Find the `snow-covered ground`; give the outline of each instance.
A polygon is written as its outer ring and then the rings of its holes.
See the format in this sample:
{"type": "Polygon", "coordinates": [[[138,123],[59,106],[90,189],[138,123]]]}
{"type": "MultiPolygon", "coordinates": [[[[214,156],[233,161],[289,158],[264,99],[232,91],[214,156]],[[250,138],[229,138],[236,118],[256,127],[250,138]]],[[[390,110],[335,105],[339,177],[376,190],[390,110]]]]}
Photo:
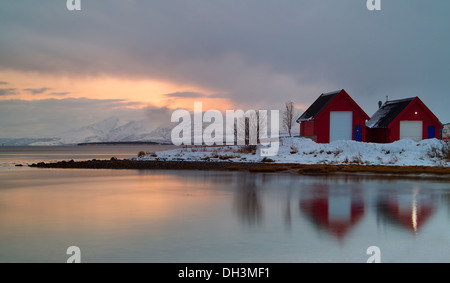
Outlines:
{"type": "Polygon", "coordinates": [[[448,145],[444,142],[436,139],[425,140],[418,142],[407,139],[388,144],[364,143],[352,141],[338,141],[327,144],[319,144],[309,139],[296,137],[285,137],[280,139],[280,147],[277,155],[265,158],[260,155],[261,147],[260,145],[254,153],[246,151],[244,146],[225,146],[217,147],[197,146],[180,148],[166,151],[158,152],[143,156],[134,158],[134,160],[202,161],[253,162],[267,161],[277,163],[318,164],[349,164],[372,165],[413,166],[449,166],[450,162],[443,157],[445,149],[448,145]]]}

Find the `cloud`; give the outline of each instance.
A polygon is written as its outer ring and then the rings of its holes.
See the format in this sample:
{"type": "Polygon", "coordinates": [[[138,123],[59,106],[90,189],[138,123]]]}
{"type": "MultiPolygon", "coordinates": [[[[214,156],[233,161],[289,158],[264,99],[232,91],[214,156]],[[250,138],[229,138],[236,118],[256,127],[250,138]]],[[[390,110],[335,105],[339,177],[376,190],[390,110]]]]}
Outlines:
{"type": "Polygon", "coordinates": [[[0,81],[0,85],[5,85],[10,84],[8,82],[0,81]]]}
{"type": "Polygon", "coordinates": [[[50,95],[61,96],[66,96],[70,94],[70,92],[53,92],[51,93],[50,94],[50,95]]]}
{"type": "Polygon", "coordinates": [[[13,95],[14,95],[18,94],[15,88],[9,88],[7,89],[0,89],[0,96],[13,95]]]}
{"type": "Polygon", "coordinates": [[[170,119],[172,111],[167,108],[160,108],[153,106],[140,104],[141,108],[137,108],[139,102],[135,102],[119,99],[99,99],[77,98],[65,98],[61,99],[45,99],[29,101],[25,100],[3,100],[0,104],[0,138],[20,138],[24,137],[39,138],[57,137],[72,130],[99,122],[111,117],[118,117],[122,123],[145,120],[149,127],[154,129],[166,125],[170,125],[170,119]]]}
{"type": "Polygon", "coordinates": [[[202,93],[196,92],[177,92],[173,93],[165,94],[166,97],[175,98],[197,98],[208,97],[208,95],[202,93]]]}
{"type": "Polygon", "coordinates": [[[23,89],[23,91],[28,92],[30,94],[35,95],[42,94],[49,91],[50,90],[52,90],[52,88],[42,87],[43,88],[33,89],[29,89],[31,88],[25,89],[23,89]]]}
{"type": "Polygon", "coordinates": [[[162,107],[148,106],[143,109],[147,119],[159,127],[168,127],[173,126],[171,122],[171,116],[173,112],[173,110],[166,107],[162,107]]]}
{"type": "Polygon", "coordinates": [[[166,97],[171,98],[224,98],[227,96],[220,94],[207,94],[196,92],[177,92],[173,93],[165,94],[166,97]]]}
{"type": "Polygon", "coordinates": [[[65,76],[112,76],[124,78],[149,78],[202,87],[228,97],[237,104],[253,108],[260,104],[263,108],[281,106],[290,99],[298,104],[311,104],[321,93],[344,88],[370,114],[376,110],[378,101],[388,95],[393,99],[418,95],[440,116],[450,118],[445,106],[450,104],[448,72],[450,43],[448,35],[450,1],[397,0],[383,2],[381,13],[367,10],[365,1],[343,0],[339,1],[329,0],[314,1],[304,0],[267,1],[251,0],[242,1],[217,0],[126,1],[112,0],[107,3],[99,0],[85,1],[82,13],[68,13],[63,4],[59,6],[51,1],[44,1],[37,6],[32,0],[23,0],[12,3],[0,2],[1,33],[0,68],[65,76]]]}

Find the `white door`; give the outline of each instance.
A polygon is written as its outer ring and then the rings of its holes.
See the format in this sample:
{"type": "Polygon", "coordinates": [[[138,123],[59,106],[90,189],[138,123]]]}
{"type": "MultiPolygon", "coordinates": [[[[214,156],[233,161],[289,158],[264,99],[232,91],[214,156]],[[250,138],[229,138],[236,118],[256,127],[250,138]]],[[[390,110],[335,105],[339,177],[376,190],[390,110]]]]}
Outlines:
{"type": "Polygon", "coordinates": [[[405,139],[407,138],[411,139],[415,141],[419,141],[423,139],[423,121],[400,121],[400,139],[405,139]]]}
{"type": "Polygon", "coordinates": [[[353,113],[350,111],[331,111],[330,114],[330,142],[340,140],[352,140],[353,117],[353,113]]]}

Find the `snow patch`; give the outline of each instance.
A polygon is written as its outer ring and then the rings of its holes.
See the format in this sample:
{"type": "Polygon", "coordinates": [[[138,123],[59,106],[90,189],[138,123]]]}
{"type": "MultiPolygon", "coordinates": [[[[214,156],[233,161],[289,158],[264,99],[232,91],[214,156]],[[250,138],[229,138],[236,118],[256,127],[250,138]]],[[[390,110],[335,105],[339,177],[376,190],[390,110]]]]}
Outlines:
{"type": "MultiPolygon", "coordinates": [[[[292,137],[284,137],[280,139],[280,148],[277,155],[264,160],[276,163],[319,164],[336,164],[381,165],[404,166],[449,166],[449,162],[442,157],[444,148],[449,146],[443,141],[435,139],[429,139],[418,142],[408,139],[398,141],[389,144],[367,143],[352,141],[336,141],[329,144],[319,144],[307,138],[292,137]]],[[[257,146],[255,151],[249,152],[248,147],[242,146],[193,146],[191,147],[184,147],[172,150],[157,152],[154,154],[133,158],[133,160],[137,160],[198,161],[255,162],[262,162],[264,158],[260,154],[262,146],[257,146]]]]}

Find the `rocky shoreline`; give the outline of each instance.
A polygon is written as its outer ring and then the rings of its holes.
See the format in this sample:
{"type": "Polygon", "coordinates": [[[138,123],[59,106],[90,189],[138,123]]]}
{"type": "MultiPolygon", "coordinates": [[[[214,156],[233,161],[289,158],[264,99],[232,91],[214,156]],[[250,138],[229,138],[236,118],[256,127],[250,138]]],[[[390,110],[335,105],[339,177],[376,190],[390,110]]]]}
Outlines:
{"type": "Polygon", "coordinates": [[[219,162],[175,161],[144,161],[124,160],[120,160],[112,158],[111,160],[100,160],[76,161],[62,161],[54,163],[43,163],[45,162],[29,165],[30,167],[45,168],[56,168],[79,169],[135,169],[144,170],[148,169],[185,170],[230,170],[230,167],[238,166],[240,168],[247,169],[264,166],[264,163],[248,163],[226,162],[219,162]]]}

